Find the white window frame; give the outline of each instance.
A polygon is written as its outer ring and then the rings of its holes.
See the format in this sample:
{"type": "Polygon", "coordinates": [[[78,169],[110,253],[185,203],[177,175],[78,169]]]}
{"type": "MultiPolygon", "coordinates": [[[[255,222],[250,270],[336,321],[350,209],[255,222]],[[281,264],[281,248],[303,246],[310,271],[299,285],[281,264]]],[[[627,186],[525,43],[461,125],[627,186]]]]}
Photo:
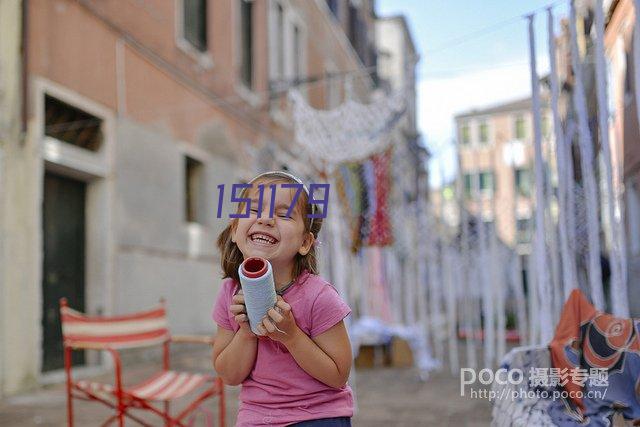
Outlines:
{"type": "MultiPolygon", "coordinates": [[[[300,77],[305,77],[308,72],[308,29],[303,19],[293,6],[291,0],[270,0],[268,7],[268,34],[269,82],[276,80],[281,80],[290,81],[294,79],[294,70],[295,70],[293,54],[294,46],[293,29],[296,25],[299,31],[301,54],[298,60],[300,77]],[[278,4],[282,7],[284,14],[284,41],[285,45],[284,52],[284,75],[278,77],[276,63],[277,55],[277,51],[274,47],[277,41],[276,8],[278,4]]],[[[279,108],[275,107],[270,107],[272,118],[281,124],[286,124],[287,121],[283,111],[279,108]]],[[[304,87],[300,87],[300,92],[306,99],[308,95],[308,90],[304,87]]]]}
{"type": "Polygon", "coordinates": [[[479,194],[481,198],[491,198],[495,196],[495,191],[494,191],[497,186],[495,181],[496,177],[495,171],[492,169],[480,169],[476,172],[478,176],[478,188],[479,194]],[[482,189],[482,184],[481,177],[483,173],[491,174],[490,175],[492,179],[490,188],[482,189]]]}
{"type": "Polygon", "coordinates": [[[492,145],[492,128],[490,118],[486,116],[477,119],[477,144],[483,147],[492,145]],[[481,133],[481,129],[483,124],[485,124],[487,129],[487,141],[482,141],[481,133]]]}
{"type": "MultiPolygon", "coordinates": [[[[257,76],[255,72],[256,68],[255,58],[256,44],[252,43],[253,48],[252,53],[253,57],[252,78],[254,84],[254,88],[248,87],[242,80],[241,74],[242,58],[242,40],[241,11],[241,2],[246,0],[234,0],[232,9],[233,21],[235,24],[235,28],[232,46],[234,53],[234,89],[237,95],[256,109],[261,103],[264,97],[255,91],[256,79],[257,76]]],[[[255,42],[255,32],[252,31],[252,36],[255,42]]],[[[255,29],[253,15],[252,17],[252,25],[255,29]]],[[[252,14],[256,13],[252,8],[252,14]]]]}
{"type": "Polygon", "coordinates": [[[473,143],[473,132],[472,121],[468,119],[467,119],[460,120],[459,125],[460,144],[458,144],[462,147],[470,147],[473,143]],[[469,138],[467,142],[463,141],[463,134],[464,134],[463,130],[466,126],[468,131],[468,136],[469,138]]]}
{"type": "MultiPolygon", "coordinates": [[[[278,32],[279,28],[276,21],[277,15],[276,16],[277,7],[280,6],[283,11],[283,29],[286,23],[286,12],[285,1],[279,0],[270,0],[268,6],[268,53],[269,65],[268,69],[269,75],[269,81],[284,78],[284,73],[286,73],[286,66],[283,64],[282,76],[279,75],[277,55],[277,50],[275,46],[278,40],[278,32]]],[[[286,61],[286,48],[283,51],[283,62],[286,61]]],[[[286,35],[284,38],[286,44],[286,35]]]]}
{"type": "Polygon", "coordinates": [[[513,181],[514,189],[514,193],[516,197],[521,198],[531,198],[534,194],[535,190],[534,185],[534,172],[531,166],[527,165],[517,165],[513,167],[514,183],[513,181]],[[527,195],[520,193],[518,183],[519,185],[518,178],[518,171],[526,171],[529,176],[529,194],[527,195]]]}
{"type": "MultiPolygon", "coordinates": [[[[295,73],[295,62],[298,61],[299,77],[303,78],[307,76],[308,68],[307,59],[308,61],[308,53],[307,49],[308,41],[308,31],[305,23],[301,16],[295,12],[293,8],[285,9],[285,41],[286,45],[285,52],[285,75],[288,80],[292,80],[296,78],[295,73]],[[294,38],[294,27],[298,27],[300,39],[300,58],[294,58],[294,49],[295,45],[294,38]]],[[[298,88],[302,95],[307,99],[308,91],[304,85],[298,88]]]]}
{"type": "Polygon", "coordinates": [[[526,246],[532,244],[534,231],[533,226],[534,226],[532,217],[529,213],[529,215],[517,215],[515,220],[514,229],[514,240],[517,245],[526,246]],[[518,221],[527,221],[528,223],[529,241],[524,242],[520,242],[518,238],[519,229],[518,228],[518,221]]]}
{"type": "MultiPolygon", "coordinates": [[[[207,51],[201,51],[191,44],[184,36],[184,17],[183,13],[184,7],[184,0],[175,0],[174,4],[175,6],[175,42],[177,47],[188,56],[198,63],[201,68],[205,70],[211,70],[214,66],[213,58],[210,52],[211,46],[209,42],[210,26],[208,18],[207,21],[207,51]]],[[[210,8],[214,6],[212,1],[207,0],[207,13],[209,16],[210,8]]]]}
{"type": "MultiPolygon", "coordinates": [[[[210,189],[207,177],[208,173],[207,169],[212,157],[204,150],[198,147],[183,141],[179,141],[178,144],[181,160],[183,160],[188,157],[200,163],[202,170],[202,175],[200,180],[201,188],[198,189],[198,203],[196,217],[197,221],[189,221],[185,218],[183,222],[189,230],[198,230],[198,233],[202,233],[209,228],[210,218],[206,201],[208,192],[210,189]]],[[[182,203],[186,197],[186,194],[182,194],[182,203]]],[[[182,176],[186,178],[186,171],[184,170],[182,176]]],[[[182,192],[185,189],[185,185],[182,185],[182,192]]]]}
{"type": "Polygon", "coordinates": [[[524,141],[528,138],[528,130],[530,126],[527,119],[527,114],[520,112],[515,112],[512,117],[512,124],[513,140],[524,141]],[[517,134],[517,122],[520,117],[522,117],[524,126],[524,131],[523,129],[524,134],[522,138],[519,138],[517,134]]]}

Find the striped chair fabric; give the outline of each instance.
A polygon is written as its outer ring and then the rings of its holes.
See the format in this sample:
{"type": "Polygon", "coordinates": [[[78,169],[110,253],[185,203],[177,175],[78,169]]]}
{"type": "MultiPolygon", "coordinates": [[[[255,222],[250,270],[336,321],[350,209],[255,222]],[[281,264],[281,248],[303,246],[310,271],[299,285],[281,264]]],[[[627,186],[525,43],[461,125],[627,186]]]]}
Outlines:
{"type": "Polygon", "coordinates": [[[158,308],[129,315],[105,317],[99,316],[89,316],[65,306],[61,307],[62,332],[65,344],[74,348],[106,348],[121,349],[143,347],[160,344],[170,339],[165,307],[162,303],[158,308]]]}
{"type": "MultiPolygon", "coordinates": [[[[214,381],[215,377],[208,375],[169,371],[163,371],[145,381],[132,387],[124,389],[125,394],[144,400],[163,401],[168,401],[180,398],[199,387],[207,381],[214,381]]],[[[82,389],[97,394],[115,394],[115,389],[112,385],[89,381],[82,380],[77,382],[77,386],[82,389]]]]}

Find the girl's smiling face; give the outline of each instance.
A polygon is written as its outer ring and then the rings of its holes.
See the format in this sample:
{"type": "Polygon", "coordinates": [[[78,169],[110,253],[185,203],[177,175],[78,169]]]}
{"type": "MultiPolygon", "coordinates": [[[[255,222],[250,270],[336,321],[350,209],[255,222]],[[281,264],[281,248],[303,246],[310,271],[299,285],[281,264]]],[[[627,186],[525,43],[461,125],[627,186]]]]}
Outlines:
{"type": "Polygon", "coordinates": [[[305,232],[304,220],[300,204],[303,196],[303,190],[298,198],[297,205],[291,213],[291,217],[287,217],[287,211],[291,205],[296,189],[282,188],[283,181],[270,182],[258,181],[249,190],[246,197],[251,198],[251,209],[249,218],[238,218],[232,226],[232,241],[236,243],[244,258],[253,257],[260,257],[268,259],[272,265],[278,283],[289,281],[294,264],[296,254],[306,255],[309,251],[314,240],[312,232],[305,232]],[[276,190],[273,217],[269,219],[271,196],[271,190],[270,186],[275,183],[276,190]],[[264,192],[261,217],[258,217],[259,184],[264,184],[264,192]]]}

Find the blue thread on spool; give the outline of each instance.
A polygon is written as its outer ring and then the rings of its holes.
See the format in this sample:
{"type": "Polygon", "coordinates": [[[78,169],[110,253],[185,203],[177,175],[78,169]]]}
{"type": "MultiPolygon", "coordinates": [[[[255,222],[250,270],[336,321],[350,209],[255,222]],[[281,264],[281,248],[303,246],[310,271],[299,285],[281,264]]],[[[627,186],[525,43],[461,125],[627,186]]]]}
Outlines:
{"type": "Polygon", "coordinates": [[[245,259],[238,269],[239,276],[244,295],[247,314],[252,332],[257,335],[261,335],[257,329],[257,326],[267,314],[268,310],[274,307],[277,301],[274,281],[272,267],[268,260],[258,257],[253,257],[245,259]]]}

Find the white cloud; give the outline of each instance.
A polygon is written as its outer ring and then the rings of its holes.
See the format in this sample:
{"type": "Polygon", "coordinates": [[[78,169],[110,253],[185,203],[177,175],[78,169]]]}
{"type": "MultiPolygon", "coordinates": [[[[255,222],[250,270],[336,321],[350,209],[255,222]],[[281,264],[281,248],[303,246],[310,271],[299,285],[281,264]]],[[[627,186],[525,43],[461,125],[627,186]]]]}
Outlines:
{"type": "MultiPolygon", "coordinates": [[[[445,179],[451,179],[455,173],[455,153],[451,144],[455,136],[453,120],[455,115],[476,108],[481,108],[529,96],[530,92],[530,77],[529,64],[521,62],[517,63],[498,64],[490,68],[443,78],[425,78],[418,83],[418,125],[433,155],[430,165],[431,183],[437,186],[440,182],[439,164],[444,165],[445,179]]],[[[546,72],[548,61],[543,56],[539,61],[539,69],[546,72]]]]}

